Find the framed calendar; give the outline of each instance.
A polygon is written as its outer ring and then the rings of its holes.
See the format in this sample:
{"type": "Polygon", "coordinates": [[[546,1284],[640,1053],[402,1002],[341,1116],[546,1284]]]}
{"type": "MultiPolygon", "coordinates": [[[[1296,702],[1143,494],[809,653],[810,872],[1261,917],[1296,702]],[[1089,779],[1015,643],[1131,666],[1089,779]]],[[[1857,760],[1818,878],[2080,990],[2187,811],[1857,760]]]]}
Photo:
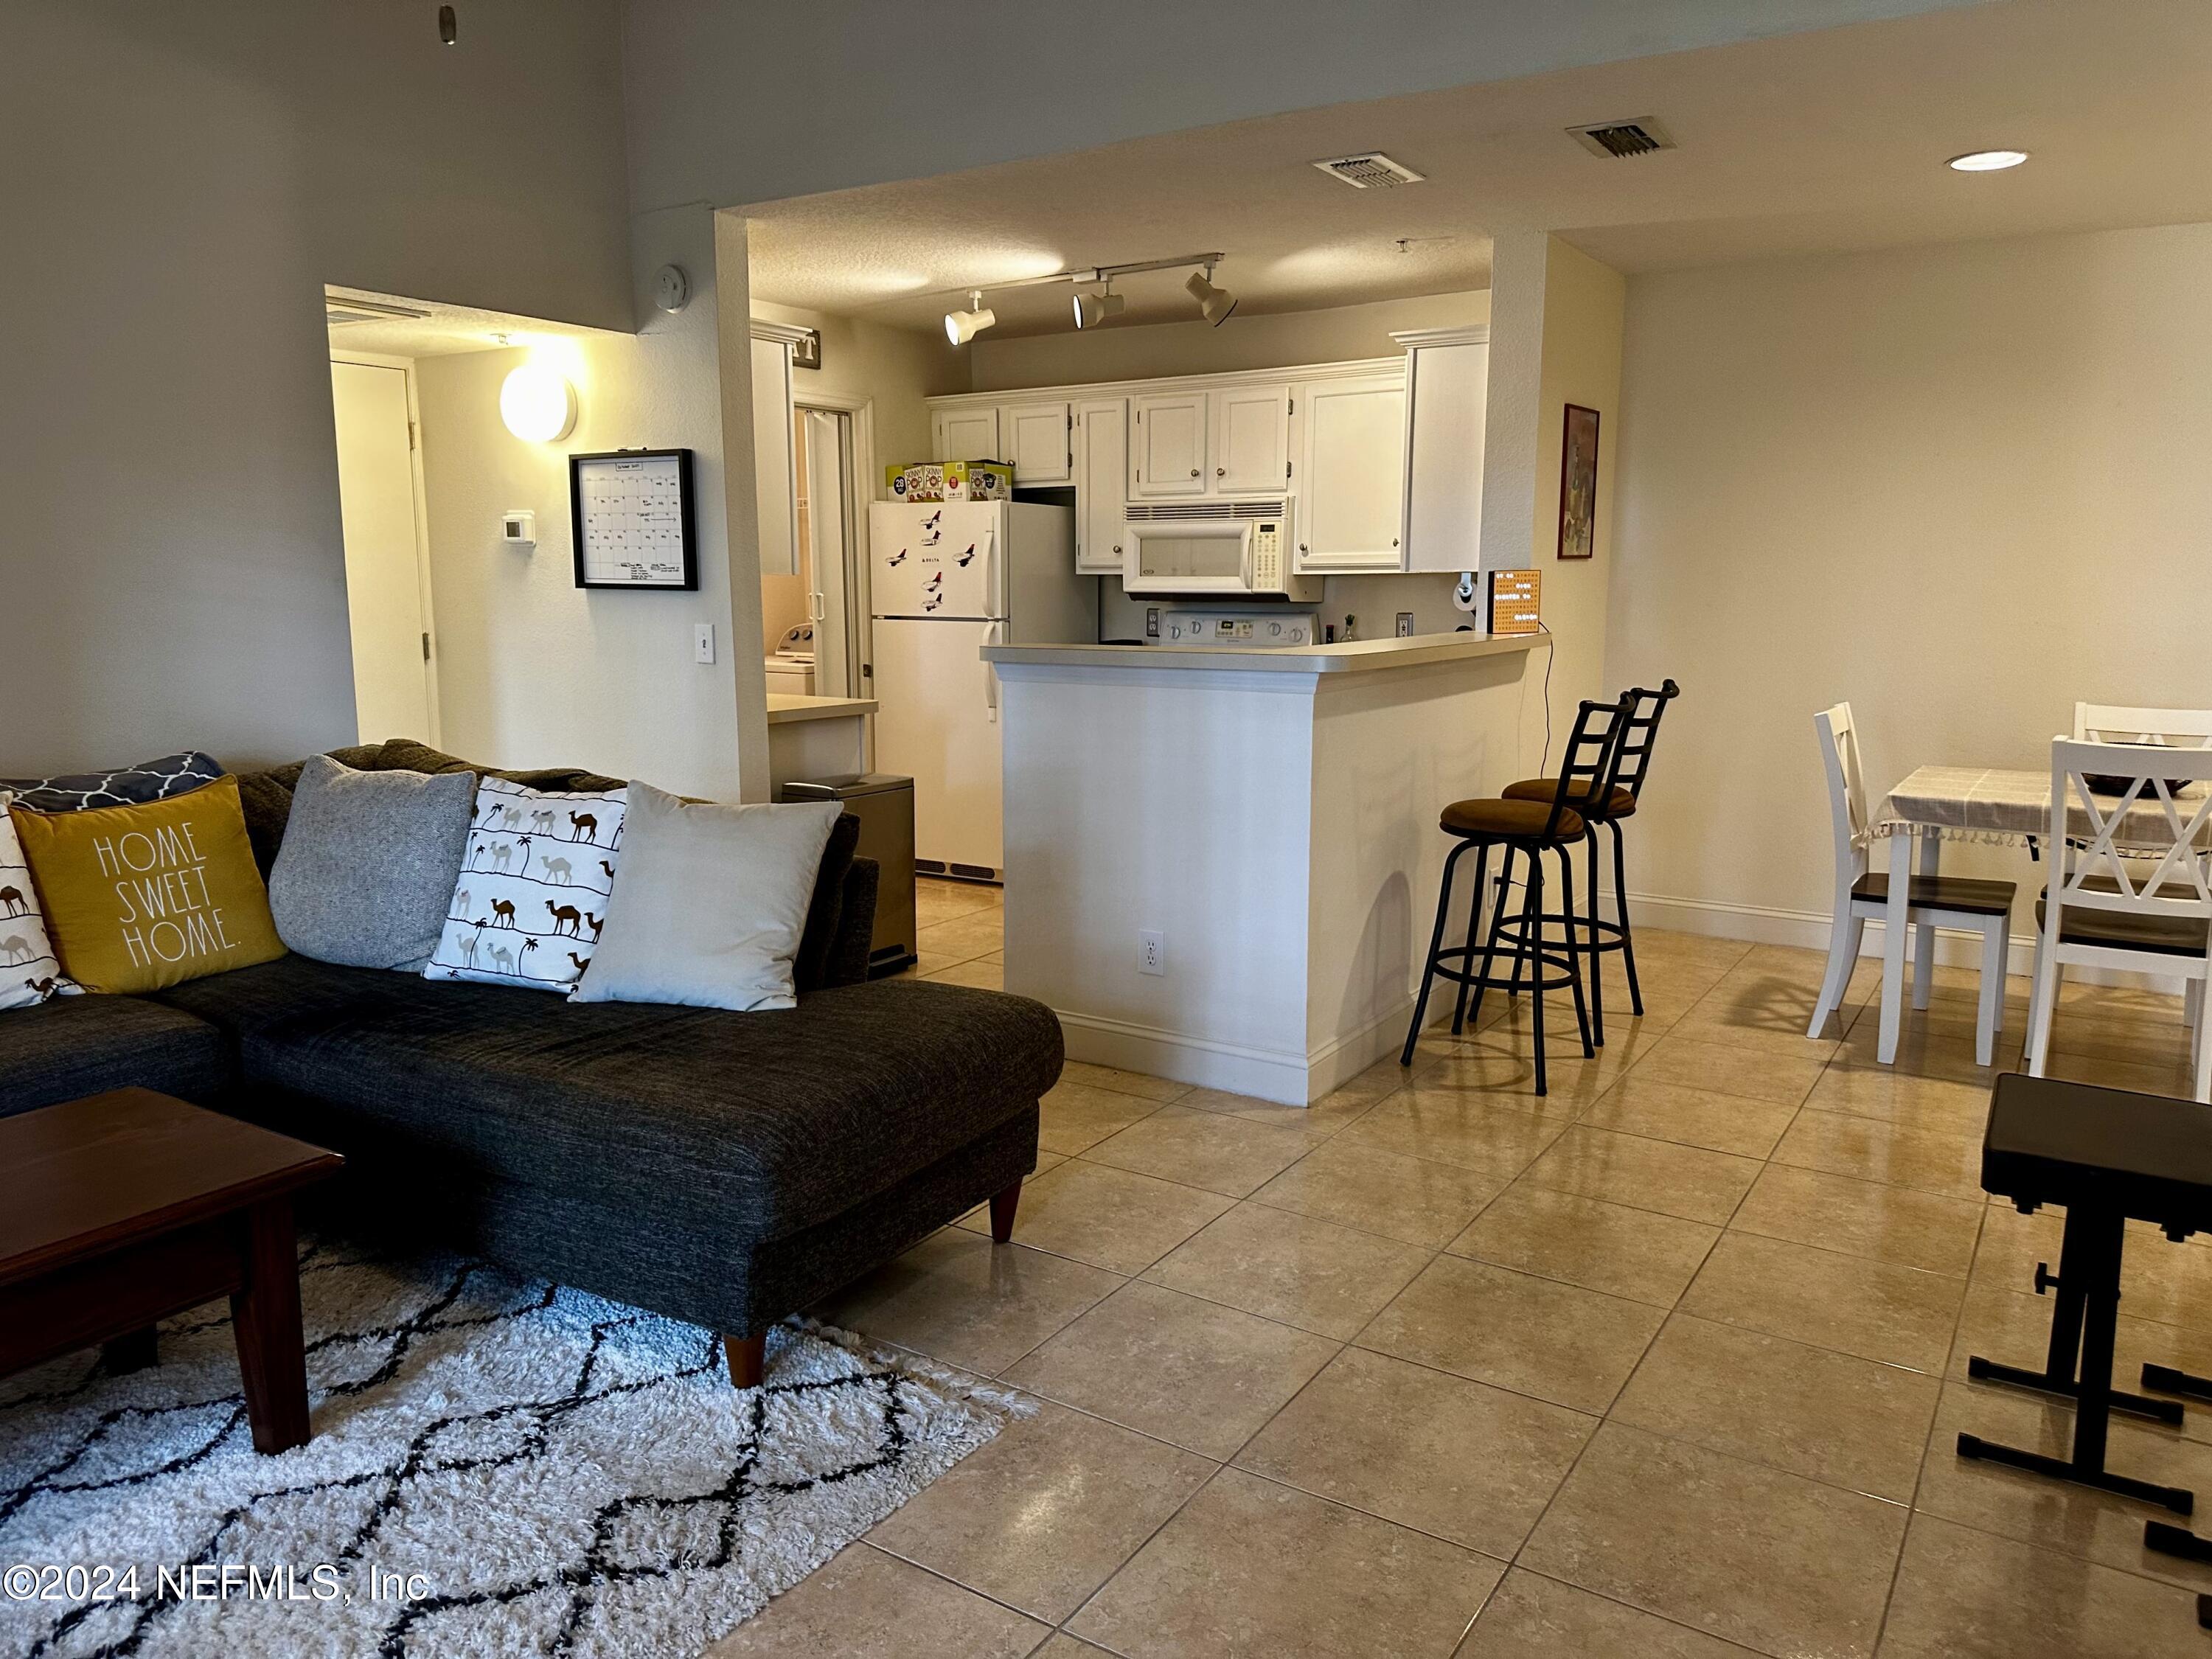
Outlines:
{"type": "Polygon", "coordinates": [[[698,586],[691,450],[675,448],[632,450],[570,456],[569,474],[575,586],[580,588],[697,590],[698,586]]]}

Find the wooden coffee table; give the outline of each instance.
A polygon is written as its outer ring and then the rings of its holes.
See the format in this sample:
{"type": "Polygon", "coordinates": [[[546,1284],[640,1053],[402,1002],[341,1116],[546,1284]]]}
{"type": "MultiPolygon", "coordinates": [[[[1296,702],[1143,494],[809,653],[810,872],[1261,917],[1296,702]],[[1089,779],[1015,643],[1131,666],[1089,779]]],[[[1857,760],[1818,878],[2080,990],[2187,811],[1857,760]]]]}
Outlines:
{"type": "Polygon", "coordinates": [[[224,1295],[229,1296],[254,1447],[268,1454],[304,1444],[309,1431],[292,1194],[340,1169],[340,1155],[153,1091],[135,1087],[0,1118],[0,1375],[100,1342],[112,1368],[126,1370],[158,1362],[154,1322],[224,1295]]]}

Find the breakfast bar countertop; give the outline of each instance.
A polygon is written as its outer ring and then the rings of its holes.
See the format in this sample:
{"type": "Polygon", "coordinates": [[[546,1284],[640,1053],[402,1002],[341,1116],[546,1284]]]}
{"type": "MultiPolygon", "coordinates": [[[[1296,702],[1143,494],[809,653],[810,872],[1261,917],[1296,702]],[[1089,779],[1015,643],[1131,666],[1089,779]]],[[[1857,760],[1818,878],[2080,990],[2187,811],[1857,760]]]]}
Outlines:
{"type": "Polygon", "coordinates": [[[1547,629],[1529,634],[1487,635],[1468,632],[1284,647],[1222,646],[1187,647],[1091,644],[994,645],[981,648],[982,659],[1001,667],[1025,665],[1260,672],[1311,675],[1416,667],[1549,647],[1553,637],[1547,629]]]}

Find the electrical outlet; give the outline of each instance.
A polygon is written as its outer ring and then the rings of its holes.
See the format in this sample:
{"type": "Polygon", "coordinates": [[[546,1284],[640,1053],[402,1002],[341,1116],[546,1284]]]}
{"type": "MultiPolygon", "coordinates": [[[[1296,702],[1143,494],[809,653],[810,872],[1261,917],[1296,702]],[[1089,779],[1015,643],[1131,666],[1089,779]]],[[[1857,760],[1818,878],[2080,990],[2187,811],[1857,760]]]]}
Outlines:
{"type": "Polygon", "coordinates": [[[1156,605],[1146,608],[1146,634],[1147,638],[1156,639],[1160,637],[1161,620],[1161,609],[1156,605]]]}
{"type": "Polygon", "coordinates": [[[696,664],[711,665],[715,659],[714,625],[710,623],[695,624],[694,657],[696,664]]]}
{"type": "Polygon", "coordinates": [[[1396,636],[1401,638],[1412,638],[1414,633],[1414,614],[1410,611],[1396,612],[1395,625],[1396,636]]]}
{"type": "Polygon", "coordinates": [[[1150,975],[1164,975],[1165,971],[1164,934],[1159,931],[1146,930],[1139,933],[1139,972],[1150,975]]]}

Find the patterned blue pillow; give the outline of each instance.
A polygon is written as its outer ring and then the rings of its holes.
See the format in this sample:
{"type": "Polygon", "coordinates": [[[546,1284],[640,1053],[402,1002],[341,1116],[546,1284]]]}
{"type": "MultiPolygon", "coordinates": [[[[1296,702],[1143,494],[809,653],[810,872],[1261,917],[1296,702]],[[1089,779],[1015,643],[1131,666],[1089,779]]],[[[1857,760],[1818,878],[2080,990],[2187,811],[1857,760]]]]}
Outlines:
{"type": "Polygon", "coordinates": [[[210,756],[195,750],[112,770],[38,779],[0,779],[0,791],[13,792],[16,805],[45,812],[67,812],[123,805],[138,805],[185,793],[225,775],[225,768],[210,756]]]}

